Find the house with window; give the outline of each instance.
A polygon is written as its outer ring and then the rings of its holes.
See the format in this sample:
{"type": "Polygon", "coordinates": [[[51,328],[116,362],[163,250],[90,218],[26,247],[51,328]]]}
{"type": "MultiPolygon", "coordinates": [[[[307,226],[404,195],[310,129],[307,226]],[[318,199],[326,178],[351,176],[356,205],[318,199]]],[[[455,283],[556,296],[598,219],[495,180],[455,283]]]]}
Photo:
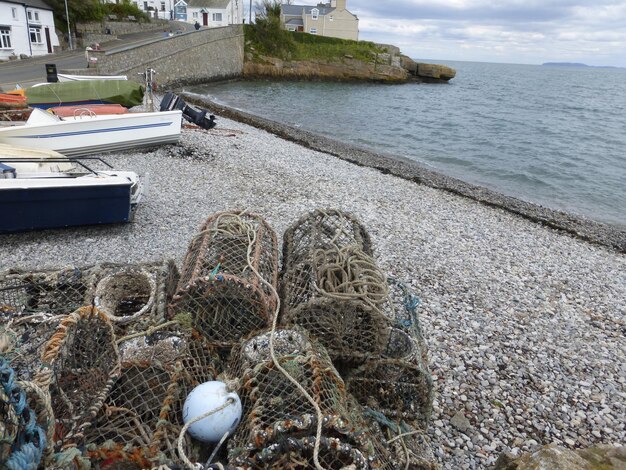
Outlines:
{"type": "Polygon", "coordinates": [[[325,36],[345,39],[358,40],[358,17],[350,12],[346,9],[346,0],[332,0],[328,3],[320,3],[315,6],[281,4],[281,21],[285,29],[290,31],[303,32],[325,36]]]}
{"type": "Polygon", "coordinates": [[[30,56],[38,56],[52,53],[55,46],[59,46],[59,41],[55,31],[53,13],[51,8],[41,0],[24,0],[20,1],[0,0],[0,59],[6,59],[12,56],[19,56],[23,54],[30,56]]]}
{"type": "Polygon", "coordinates": [[[185,21],[195,24],[197,22],[204,27],[217,27],[235,24],[241,24],[243,21],[243,0],[187,0],[187,17],[185,21]]]}

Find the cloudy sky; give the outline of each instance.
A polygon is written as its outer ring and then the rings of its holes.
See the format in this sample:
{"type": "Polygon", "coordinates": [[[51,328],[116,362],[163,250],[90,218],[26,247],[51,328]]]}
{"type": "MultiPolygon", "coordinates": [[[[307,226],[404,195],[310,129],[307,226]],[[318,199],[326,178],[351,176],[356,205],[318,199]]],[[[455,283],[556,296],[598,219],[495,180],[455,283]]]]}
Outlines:
{"type": "MultiPolygon", "coordinates": [[[[347,0],[347,9],[360,18],[360,39],[398,45],[406,55],[419,59],[460,60],[536,64],[552,61],[565,62],[580,62],[592,65],[609,65],[626,67],[626,0],[372,0],[347,0]]],[[[317,0],[294,0],[294,4],[315,5],[317,0]]]]}

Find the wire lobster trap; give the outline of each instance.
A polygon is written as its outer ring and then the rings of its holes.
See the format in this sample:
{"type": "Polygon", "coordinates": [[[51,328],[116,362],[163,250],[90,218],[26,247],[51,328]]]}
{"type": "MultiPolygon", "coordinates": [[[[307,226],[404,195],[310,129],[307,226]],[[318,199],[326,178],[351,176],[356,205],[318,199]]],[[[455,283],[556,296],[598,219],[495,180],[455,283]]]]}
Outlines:
{"type": "Polygon", "coordinates": [[[354,245],[358,247],[369,256],[373,255],[371,239],[365,227],[352,215],[346,212],[335,209],[317,209],[303,216],[285,231],[283,246],[283,259],[288,260],[290,264],[297,264],[308,261],[311,250],[354,245]]]}
{"type": "Polygon", "coordinates": [[[389,330],[388,342],[384,351],[377,358],[371,358],[365,363],[348,374],[346,381],[348,389],[362,405],[380,413],[393,422],[404,422],[423,430],[427,428],[432,410],[432,403],[434,395],[432,379],[428,365],[427,349],[421,330],[416,310],[419,300],[404,283],[390,277],[388,281],[390,289],[388,299],[382,308],[393,326],[389,330]]]}
{"type": "MultiPolygon", "coordinates": [[[[118,345],[122,359],[121,374],[114,384],[92,426],[87,431],[85,436],[87,455],[97,468],[148,468],[161,464],[173,465],[181,461],[176,452],[176,442],[183,425],[182,418],[182,409],[185,397],[198,384],[214,379],[220,366],[218,357],[214,350],[198,332],[173,325],[166,328],[122,338],[118,345]]],[[[187,436],[184,446],[187,455],[194,457],[200,454],[201,447],[187,436]]]]}
{"type": "Polygon", "coordinates": [[[37,372],[34,382],[49,390],[55,421],[54,440],[50,444],[56,453],[84,444],[84,431],[92,424],[94,419],[120,372],[119,356],[112,325],[106,316],[94,307],[83,307],[68,315],[63,319],[45,347],[42,356],[43,367],[37,372]]]}
{"type": "Polygon", "coordinates": [[[75,310],[85,304],[87,285],[83,270],[73,267],[60,270],[27,273],[9,272],[0,274],[0,319],[11,317],[40,313],[55,314],[66,314],[75,310]]]}
{"type": "Polygon", "coordinates": [[[309,339],[307,334],[300,327],[261,333],[245,341],[233,351],[233,373],[241,372],[241,385],[239,392],[243,407],[243,420],[229,443],[229,464],[246,468],[313,468],[315,448],[318,447],[319,462],[325,469],[338,469],[346,467],[365,468],[378,465],[380,460],[359,406],[348,406],[348,397],[344,384],[323,347],[309,339]],[[276,341],[274,359],[270,356],[269,343],[272,333],[276,341]],[[321,439],[317,440],[317,429],[321,417],[321,439]]]}
{"type": "Polygon", "coordinates": [[[385,276],[377,267],[371,255],[371,241],[364,227],[352,216],[339,211],[325,211],[317,210],[302,218],[285,232],[283,250],[283,277],[282,282],[283,306],[281,316],[281,323],[300,325],[306,329],[325,346],[336,365],[361,363],[368,357],[378,355],[383,351],[388,339],[388,321],[380,309],[387,296],[387,284],[385,276]]]}
{"type": "Polygon", "coordinates": [[[89,269],[89,300],[107,315],[113,324],[117,336],[124,336],[137,331],[144,331],[151,326],[162,323],[166,320],[167,312],[167,307],[173,295],[179,276],[178,270],[172,259],[162,263],[140,264],[100,264],[89,269]]]}
{"type": "Polygon", "coordinates": [[[278,276],[278,256],[276,234],[260,216],[241,212],[220,212],[209,217],[191,242],[184,261],[178,288],[172,303],[172,314],[188,313],[192,315],[194,327],[203,334],[213,344],[223,347],[231,347],[239,340],[253,331],[266,327],[271,320],[276,304],[275,292],[278,276]]]}

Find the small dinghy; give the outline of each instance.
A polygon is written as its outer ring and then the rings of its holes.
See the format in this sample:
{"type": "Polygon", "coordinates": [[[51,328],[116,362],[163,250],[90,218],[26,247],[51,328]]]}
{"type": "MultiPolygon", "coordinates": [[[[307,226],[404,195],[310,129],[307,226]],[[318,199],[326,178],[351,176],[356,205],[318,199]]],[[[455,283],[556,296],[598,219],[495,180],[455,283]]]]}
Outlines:
{"type": "Polygon", "coordinates": [[[24,148],[0,144],[0,205],[8,210],[0,220],[0,233],[18,232],[22,231],[84,225],[122,223],[130,221],[141,198],[142,188],[139,176],[131,171],[117,171],[100,158],[70,159],[57,152],[24,148]],[[95,170],[96,166],[105,166],[107,170],[95,170]]]}

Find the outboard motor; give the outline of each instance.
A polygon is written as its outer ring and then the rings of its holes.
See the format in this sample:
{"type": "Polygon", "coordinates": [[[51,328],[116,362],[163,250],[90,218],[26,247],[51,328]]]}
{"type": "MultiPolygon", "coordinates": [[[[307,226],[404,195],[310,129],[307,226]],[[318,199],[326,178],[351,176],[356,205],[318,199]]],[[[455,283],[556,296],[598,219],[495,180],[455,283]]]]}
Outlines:
{"type": "Polygon", "coordinates": [[[209,115],[208,119],[207,116],[208,110],[197,110],[187,105],[183,110],[183,117],[189,121],[207,130],[212,128],[216,126],[215,119],[215,115],[209,115]]]}
{"type": "Polygon", "coordinates": [[[187,104],[175,94],[171,92],[167,92],[162,99],[160,107],[160,111],[183,110],[187,104]]]}
{"type": "Polygon", "coordinates": [[[172,92],[168,92],[164,96],[161,102],[160,111],[182,110],[183,116],[186,120],[199,126],[207,130],[215,127],[215,115],[210,115],[207,117],[208,110],[197,110],[186,104],[184,100],[172,92]]]}

